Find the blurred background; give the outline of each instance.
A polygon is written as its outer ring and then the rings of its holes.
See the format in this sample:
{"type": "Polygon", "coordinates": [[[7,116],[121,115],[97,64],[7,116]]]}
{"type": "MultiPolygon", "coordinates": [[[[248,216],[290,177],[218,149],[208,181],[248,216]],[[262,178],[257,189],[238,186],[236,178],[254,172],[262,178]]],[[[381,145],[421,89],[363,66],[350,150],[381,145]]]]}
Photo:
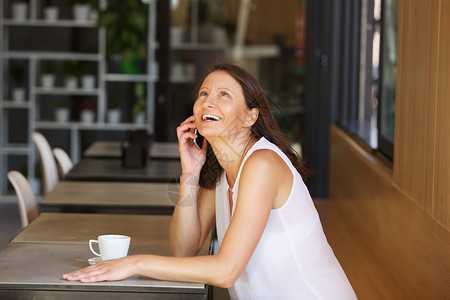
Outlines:
{"type": "Polygon", "coordinates": [[[282,6],[273,1],[134,1],[59,1],[33,0],[29,1],[3,1],[1,20],[1,67],[3,71],[0,87],[2,94],[2,141],[1,145],[2,169],[2,194],[12,191],[4,179],[8,170],[17,169],[28,175],[38,193],[40,172],[34,147],[29,138],[29,133],[37,130],[43,133],[52,145],[59,146],[68,152],[75,163],[79,160],[83,151],[95,140],[121,140],[129,129],[146,129],[153,134],[153,140],[176,142],[176,126],[191,114],[198,80],[212,63],[222,61],[238,63],[246,68],[258,78],[269,94],[275,115],[288,138],[299,147],[304,141],[306,1],[285,1],[282,6]],[[24,16],[15,15],[22,6],[24,16]],[[22,98],[14,100],[15,95],[22,98]]]}
{"type": "Polygon", "coordinates": [[[18,232],[18,216],[11,222],[13,209],[18,210],[14,192],[6,177],[8,171],[17,170],[26,175],[36,195],[42,195],[42,167],[30,134],[35,131],[43,133],[53,147],[63,147],[75,164],[80,161],[83,152],[96,141],[122,141],[132,129],[146,129],[156,142],[176,142],[176,126],[192,113],[196,84],[211,63],[222,61],[239,64],[251,72],[262,84],[269,96],[273,112],[286,136],[314,173],[307,184],[319,213],[328,240],[360,299],[449,299],[450,157],[450,101],[450,1],[444,0],[146,0],[2,0],[0,7],[0,161],[0,228],[11,231],[5,234],[5,242],[18,232]]]}
{"type": "Polygon", "coordinates": [[[63,148],[76,164],[85,149],[97,140],[122,140],[131,129],[147,129],[156,141],[176,142],[176,126],[192,113],[196,84],[210,64],[221,61],[238,63],[257,77],[269,95],[273,112],[286,136],[302,154],[315,174],[308,184],[313,197],[327,197],[328,128],[333,123],[339,122],[362,139],[373,149],[379,149],[379,138],[381,151],[392,158],[395,99],[396,37],[396,1],[387,1],[384,51],[380,51],[381,0],[347,1],[326,1],[287,0],[280,3],[276,1],[186,0],[143,1],[129,0],[120,1],[72,0],[63,1],[31,0],[29,1],[2,1],[0,65],[2,71],[0,84],[2,127],[0,148],[1,166],[1,195],[12,192],[5,179],[8,170],[20,170],[28,176],[36,193],[41,193],[40,170],[30,133],[36,130],[42,132],[53,146],[63,148]],[[384,89],[378,89],[381,53],[384,57],[384,89]],[[378,99],[381,91],[386,94],[380,121],[378,99]]]}

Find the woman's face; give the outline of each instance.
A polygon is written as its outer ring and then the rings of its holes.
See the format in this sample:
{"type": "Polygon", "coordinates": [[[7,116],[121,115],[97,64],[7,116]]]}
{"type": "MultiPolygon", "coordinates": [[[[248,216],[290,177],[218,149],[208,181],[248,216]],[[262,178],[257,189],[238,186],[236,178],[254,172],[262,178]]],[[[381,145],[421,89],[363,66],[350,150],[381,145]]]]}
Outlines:
{"type": "Polygon", "coordinates": [[[246,105],[241,86],[228,72],[219,70],[213,72],[206,77],[199,90],[197,99],[194,105],[194,110],[195,122],[199,131],[203,136],[208,137],[236,135],[246,128],[244,128],[249,114],[249,110],[246,105]]]}

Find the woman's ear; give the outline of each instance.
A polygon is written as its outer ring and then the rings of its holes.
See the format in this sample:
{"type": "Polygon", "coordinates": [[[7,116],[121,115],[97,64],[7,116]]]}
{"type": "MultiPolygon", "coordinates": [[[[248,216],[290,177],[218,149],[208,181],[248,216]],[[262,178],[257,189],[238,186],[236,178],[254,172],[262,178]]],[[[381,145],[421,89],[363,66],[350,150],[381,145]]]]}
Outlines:
{"type": "Polygon", "coordinates": [[[249,127],[253,126],[253,124],[257,121],[259,114],[259,110],[256,108],[252,108],[248,113],[246,119],[245,124],[244,122],[244,127],[249,127]]]}

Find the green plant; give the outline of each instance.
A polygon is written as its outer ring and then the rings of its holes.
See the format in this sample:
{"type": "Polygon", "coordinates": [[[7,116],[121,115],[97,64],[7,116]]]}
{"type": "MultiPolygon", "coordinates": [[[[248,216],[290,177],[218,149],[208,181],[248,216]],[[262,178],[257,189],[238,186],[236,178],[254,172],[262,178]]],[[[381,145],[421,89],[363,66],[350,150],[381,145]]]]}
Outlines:
{"type": "Polygon", "coordinates": [[[148,25],[147,15],[148,5],[136,0],[121,0],[111,4],[104,10],[99,13],[99,25],[106,28],[107,53],[108,57],[117,56],[121,57],[121,72],[128,74],[138,74],[140,62],[146,58],[147,23],[148,25]]]}
{"type": "Polygon", "coordinates": [[[41,72],[44,74],[53,74],[54,72],[55,66],[53,61],[43,61],[41,67],[41,72]]]}
{"type": "Polygon", "coordinates": [[[71,60],[73,61],[66,61],[64,64],[64,69],[67,77],[73,77],[78,78],[82,73],[82,66],[80,62],[76,60],[71,60]]]}
{"type": "Polygon", "coordinates": [[[70,101],[69,101],[62,99],[58,99],[53,102],[54,107],[59,108],[66,108],[71,109],[71,105],[70,101]]]}
{"type": "Polygon", "coordinates": [[[134,119],[140,112],[144,111],[146,107],[145,90],[145,86],[143,82],[136,82],[134,86],[134,95],[136,99],[136,100],[132,108],[132,115],[134,119]]]}
{"type": "Polygon", "coordinates": [[[112,94],[110,98],[109,108],[111,109],[115,109],[118,108],[118,96],[116,94],[112,94]]]}
{"type": "Polygon", "coordinates": [[[10,73],[11,71],[11,76],[13,80],[13,85],[17,87],[22,86],[24,85],[25,77],[25,72],[26,74],[25,68],[22,64],[18,63],[12,63],[11,66],[10,73]]]}

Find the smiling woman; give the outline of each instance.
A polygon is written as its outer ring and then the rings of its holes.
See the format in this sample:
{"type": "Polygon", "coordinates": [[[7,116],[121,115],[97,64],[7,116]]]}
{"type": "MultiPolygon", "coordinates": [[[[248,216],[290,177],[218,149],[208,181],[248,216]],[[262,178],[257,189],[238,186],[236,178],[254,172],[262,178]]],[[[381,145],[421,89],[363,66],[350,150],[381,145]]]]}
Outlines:
{"type": "Polygon", "coordinates": [[[101,262],[93,266],[64,275],[65,280],[77,280],[88,282],[123,279],[135,275],[141,275],[164,280],[199,282],[228,288],[231,299],[356,299],[352,288],[326,240],[318,215],[303,180],[302,173],[306,173],[300,159],[285,140],[270,111],[267,97],[259,84],[253,76],[241,68],[233,65],[222,64],[214,67],[202,82],[194,108],[194,114],[185,120],[177,129],[182,170],[178,199],[171,222],[170,237],[172,257],[142,255],[101,262]],[[219,248],[218,254],[206,256],[196,256],[216,223],[219,248]],[[208,147],[197,148],[192,141],[199,136],[193,132],[196,128],[205,138],[208,147]]]}
{"type": "MultiPolygon", "coordinates": [[[[310,175],[310,171],[304,165],[302,160],[291,146],[280,129],[276,120],[272,114],[268,98],[264,90],[257,80],[249,73],[243,69],[229,64],[218,64],[213,66],[201,81],[201,86],[198,87],[199,93],[199,97],[194,107],[205,97],[207,93],[205,85],[216,77],[212,75],[215,71],[219,71],[223,72],[229,86],[230,90],[225,89],[216,95],[215,98],[220,99],[231,98],[242,94],[245,104],[241,109],[245,113],[240,117],[236,117],[223,128],[224,131],[228,132],[233,139],[238,138],[233,133],[237,132],[238,127],[236,127],[241,119],[245,118],[244,114],[251,110],[256,109],[258,115],[254,125],[250,128],[252,138],[257,139],[263,137],[277,145],[289,158],[297,170],[305,181],[310,175]],[[207,80],[209,76],[213,77],[207,80]]],[[[208,145],[207,158],[207,162],[201,171],[200,180],[200,185],[205,188],[212,188],[218,180],[221,173],[223,171],[211,147],[208,145]]]]}

